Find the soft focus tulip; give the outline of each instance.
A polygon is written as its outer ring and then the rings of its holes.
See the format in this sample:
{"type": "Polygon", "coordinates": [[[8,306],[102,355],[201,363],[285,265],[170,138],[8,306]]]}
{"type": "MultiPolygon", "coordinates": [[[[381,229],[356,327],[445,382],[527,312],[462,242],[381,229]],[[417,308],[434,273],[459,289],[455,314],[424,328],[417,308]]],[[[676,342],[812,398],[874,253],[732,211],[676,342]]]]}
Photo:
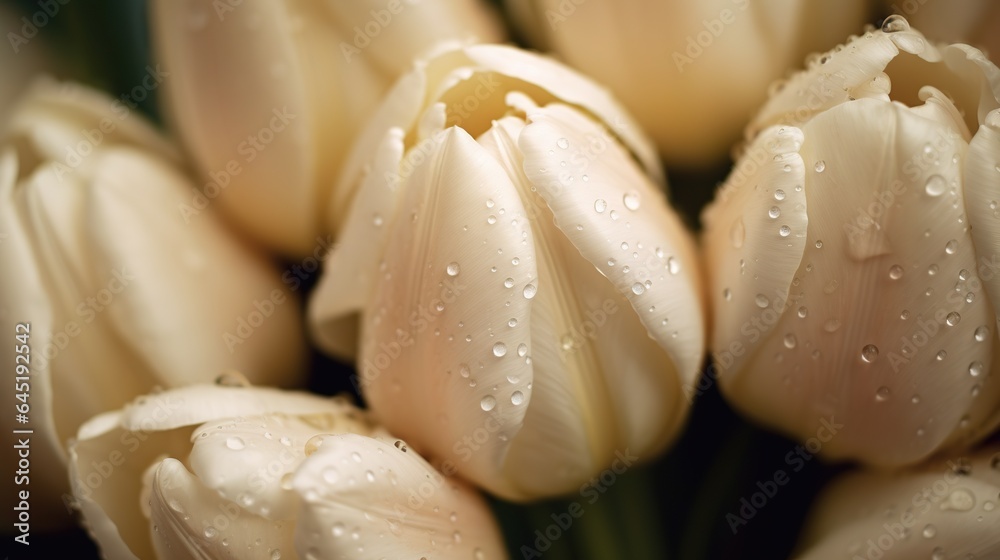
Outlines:
{"type": "Polygon", "coordinates": [[[866,21],[867,3],[862,0],[830,1],[788,0],[718,0],[693,2],[684,0],[506,0],[516,21],[534,45],[550,50],[586,74],[607,85],[646,128],[671,166],[697,166],[718,161],[727,155],[754,110],[763,102],[770,85],[809,53],[827,49],[866,21]]]}
{"type": "Polygon", "coordinates": [[[1000,24],[1000,4],[992,0],[884,0],[887,8],[896,14],[905,16],[913,26],[919,28],[929,39],[941,41],[963,42],[979,48],[996,63],[1000,54],[1000,35],[996,32],[1000,24]]]}
{"type": "Polygon", "coordinates": [[[199,169],[206,194],[212,204],[219,204],[244,231],[275,249],[298,257],[313,251],[316,237],[326,230],[323,213],[343,154],[386,90],[411,64],[412,58],[430,50],[441,40],[503,41],[498,19],[482,0],[248,0],[239,2],[158,0],[151,3],[151,25],[159,60],[171,77],[164,83],[168,116],[199,169]]]}
{"type": "Polygon", "coordinates": [[[120,411],[106,413],[85,423],[71,449],[71,478],[74,496],[88,528],[107,559],[176,559],[189,558],[294,559],[391,558],[494,559],[506,557],[497,528],[482,498],[462,483],[445,478],[403,443],[369,423],[364,413],[347,402],[306,394],[247,386],[237,373],[221,376],[218,385],[195,385],[142,397],[120,411]]]}
{"type": "Polygon", "coordinates": [[[705,243],[715,321],[712,343],[718,379],[731,404],[753,418],[804,441],[817,435],[826,423],[844,424],[836,436],[822,445],[822,454],[835,459],[851,458],[882,466],[912,464],[939,450],[964,447],[989,433],[1000,422],[996,306],[1000,297],[1000,127],[1000,71],[977,50],[962,44],[934,47],[899,17],[819,58],[768,101],[748,129],[754,138],[705,216],[705,243]]]}
{"type": "Polygon", "coordinates": [[[864,472],[850,473],[833,482],[816,502],[800,543],[799,560],[907,560],[918,558],[934,560],[955,559],[990,559],[1000,557],[1000,446],[992,445],[969,456],[938,460],[915,469],[898,473],[864,472]]]}
{"type": "Polygon", "coordinates": [[[509,498],[520,499],[570,492],[616,460],[627,464],[660,451],[679,430],[689,405],[682,391],[693,383],[702,359],[704,332],[698,265],[691,237],[663,198],[656,154],[616,102],[592,82],[550,60],[505,46],[475,46],[449,51],[420,65],[397,84],[353,151],[331,210],[350,210],[309,312],[320,344],[333,352],[344,351],[345,314],[363,311],[357,384],[386,428],[490,491],[509,498]]]}
{"type": "MultiPolygon", "coordinates": [[[[0,269],[5,274],[0,290],[0,323],[11,344],[3,344],[0,357],[14,375],[15,363],[29,366],[28,387],[4,394],[10,410],[17,404],[16,394],[29,393],[29,423],[18,427],[32,429],[31,506],[63,508],[56,497],[65,489],[64,444],[91,415],[118,407],[155,387],[211,379],[220,371],[239,367],[254,381],[280,385],[295,383],[302,368],[304,348],[298,300],[283,290],[279,275],[268,262],[237,240],[210,211],[186,223],[176,208],[191,199],[193,186],[181,171],[175,150],[139,115],[120,102],[83,87],[44,81],[33,86],[8,122],[0,143],[0,269]]],[[[56,517],[38,515],[37,523],[56,517]]]]}

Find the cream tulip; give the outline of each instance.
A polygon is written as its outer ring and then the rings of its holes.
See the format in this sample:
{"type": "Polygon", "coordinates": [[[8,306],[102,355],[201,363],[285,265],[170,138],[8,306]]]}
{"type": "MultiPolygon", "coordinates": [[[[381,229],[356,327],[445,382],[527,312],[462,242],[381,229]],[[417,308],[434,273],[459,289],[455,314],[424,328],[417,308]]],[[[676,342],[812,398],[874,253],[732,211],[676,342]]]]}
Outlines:
{"type": "Polygon", "coordinates": [[[595,84],[552,60],[505,46],[472,46],[449,51],[422,63],[396,85],[352,152],[330,211],[347,211],[340,237],[309,308],[316,339],[330,352],[346,352],[353,312],[362,311],[358,385],[381,422],[425,453],[499,496],[522,499],[571,492],[614,461],[645,459],[660,451],[679,431],[689,406],[683,393],[697,378],[704,346],[704,325],[697,259],[691,237],[664,199],[656,154],[616,102],[595,84]]]}
{"type": "Polygon", "coordinates": [[[815,2],[806,0],[721,0],[693,2],[680,0],[506,0],[514,19],[535,45],[551,50],[572,66],[606,84],[645,127],[669,165],[682,167],[700,166],[724,159],[754,110],[763,102],[770,83],[781,78],[808,53],[828,49],[868,19],[866,1],[815,2]]]}
{"type": "MultiPolygon", "coordinates": [[[[28,90],[0,138],[0,267],[5,273],[0,290],[0,324],[11,341],[0,349],[2,363],[25,365],[25,386],[5,395],[5,402],[16,404],[18,394],[29,400],[26,428],[32,429],[31,507],[63,509],[58,496],[65,487],[65,443],[85,420],[160,386],[208,380],[227,368],[241,368],[254,381],[281,385],[296,383],[303,368],[304,345],[297,299],[283,290],[279,274],[268,261],[236,239],[210,210],[186,224],[176,207],[191,198],[193,186],[182,172],[175,150],[139,115],[117,101],[82,86],[43,81],[28,90]]],[[[37,524],[60,517],[38,515],[37,524]]]]}
{"type": "Polygon", "coordinates": [[[995,558],[1000,556],[1000,446],[992,445],[974,452],[971,456],[938,460],[911,470],[895,473],[861,471],[847,474],[832,482],[814,504],[795,558],[802,560],[864,559],[907,560],[914,558],[941,560],[948,558],[995,558]]]}
{"type": "Polygon", "coordinates": [[[119,411],[99,415],[84,425],[71,448],[71,483],[83,521],[108,559],[155,558],[328,559],[359,558],[506,558],[502,540],[487,506],[476,493],[462,482],[445,478],[403,443],[368,421],[364,412],[343,400],[248,386],[238,374],[227,374],[215,385],[194,385],[143,397],[119,411]]]}
{"type": "Polygon", "coordinates": [[[393,81],[410,66],[412,58],[432,49],[441,40],[480,40],[488,42],[504,40],[498,19],[482,0],[256,0],[229,2],[158,0],[151,3],[151,24],[158,58],[170,76],[165,82],[166,113],[197,165],[206,192],[248,235],[285,254],[302,257],[313,250],[316,237],[327,230],[323,214],[340,163],[353,139],[393,81]]]}
{"type": "Polygon", "coordinates": [[[844,425],[822,448],[823,456],[885,466],[913,464],[940,450],[964,448],[991,432],[1000,422],[1000,391],[996,305],[1000,300],[1000,223],[995,210],[1000,194],[1000,71],[977,50],[962,44],[935,46],[896,16],[882,27],[818,58],[768,101],[749,127],[750,144],[705,216],[705,244],[715,319],[711,345],[721,390],[735,407],[756,420],[801,440],[811,439],[826,422],[844,425]]]}

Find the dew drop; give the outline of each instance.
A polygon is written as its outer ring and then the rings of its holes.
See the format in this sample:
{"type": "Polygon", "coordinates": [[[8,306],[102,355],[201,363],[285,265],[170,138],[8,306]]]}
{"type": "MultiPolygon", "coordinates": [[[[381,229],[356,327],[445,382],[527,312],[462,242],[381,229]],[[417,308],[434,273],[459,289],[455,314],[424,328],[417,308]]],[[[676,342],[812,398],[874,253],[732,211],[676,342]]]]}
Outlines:
{"type": "Polygon", "coordinates": [[[876,346],[872,344],[868,344],[863,347],[861,353],[861,357],[865,362],[870,363],[874,362],[878,358],[879,350],[876,346]]]}
{"type": "Polygon", "coordinates": [[[824,161],[822,160],[818,160],[815,165],[814,168],[817,173],[821,173],[825,170],[826,166],[824,161]]]}
{"type": "Polygon", "coordinates": [[[244,441],[240,438],[235,436],[227,438],[226,443],[227,448],[234,450],[240,450],[244,449],[245,445],[244,441]]]}
{"type": "Polygon", "coordinates": [[[806,307],[802,306],[798,308],[797,313],[798,317],[803,319],[807,317],[808,315],[808,310],[806,307]]]}
{"type": "Polygon", "coordinates": [[[524,400],[524,394],[520,391],[516,391],[511,394],[511,403],[514,405],[518,405],[522,404],[524,400]]]}
{"type": "Polygon", "coordinates": [[[777,189],[774,194],[774,198],[779,201],[780,201],[784,200],[786,196],[784,191],[781,189],[777,189]]]}
{"type": "Polygon", "coordinates": [[[782,237],[787,237],[791,232],[790,227],[786,225],[782,225],[779,229],[779,235],[782,237]]]}
{"type": "Polygon", "coordinates": [[[941,175],[933,174],[927,180],[925,186],[925,191],[927,195],[934,197],[940,196],[942,194],[947,190],[947,182],[941,175]]]}
{"type": "Polygon", "coordinates": [[[738,249],[743,246],[745,239],[745,225],[741,217],[734,222],[730,232],[730,239],[734,248],[738,249]]]}
{"type": "Polygon", "coordinates": [[[556,143],[559,148],[562,149],[567,149],[568,147],[568,140],[565,138],[559,138],[556,143]]]}
{"type": "Polygon", "coordinates": [[[763,294],[757,294],[755,298],[755,304],[760,308],[767,308],[770,304],[769,299],[763,294]]]}
{"type": "Polygon", "coordinates": [[[895,280],[899,280],[903,275],[904,271],[902,267],[898,265],[892,265],[889,270],[889,275],[890,279],[895,280]]]}
{"type": "Polygon", "coordinates": [[[815,243],[815,247],[820,250],[823,246],[823,242],[821,240],[817,240],[815,243]]]}
{"type": "Polygon", "coordinates": [[[909,30],[910,28],[908,21],[902,15],[894,14],[886,18],[883,22],[880,30],[885,33],[895,33],[909,30]]]}
{"type": "Polygon", "coordinates": [[[597,199],[594,204],[594,208],[597,213],[603,213],[607,208],[607,202],[603,199],[597,199]]]}
{"type": "Polygon", "coordinates": [[[527,353],[528,348],[526,344],[524,343],[520,343],[517,348],[517,355],[520,357],[524,357],[527,353]]]}
{"type": "Polygon", "coordinates": [[[495,224],[497,221],[497,219],[495,215],[491,215],[487,217],[487,222],[490,226],[491,225],[495,224]]]}
{"type": "Polygon", "coordinates": [[[947,358],[948,353],[944,350],[942,350],[937,353],[935,357],[937,361],[942,361],[947,358]]]}
{"type": "Polygon", "coordinates": [[[677,258],[672,257],[668,257],[667,262],[667,268],[671,275],[677,275],[680,271],[680,264],[677,258]]]}
{"type": "Polygon", "coordinates": [[[887,401],[890,395],[890,390],[887,386],[882,386],[877,389],[876,394],[876,401],[881,402],[887,401]]]}
{"type": "Polygon", "coordinates": [[[945,251],[949,256],[955,253],[957,249],[957,240],[951,240],[947,242],[945,247],[945,251]]]}
{"type": "Polygon", "coordinates": [[[534,285],[529,283],[524,288],[522,293],[523,293],[524,298],[528,299],[532,299],[537,293],[537,289],[534,285]]]}
{"type": "Polygon", "coordinates": [[[492,410],[496,405],[496,399],[491,395],[487,395],[481,398],[480,405],[482,410],[487,412],[492,410]]]}
{"type": "Polygon", "coordinates": [[[218,530],[211,526],[209,526],[204,529],[204,536],[208,539],[214,539],[218,534],[218,530]]]}
{"type": "Polygon", "coordinates": [[[939,270],[939,269],[938,265],[934,264],[933,264],[929,266],[927,271],[928,275],[933,276],[937,274],[939,270]]]}
{"type": "Polygon", "coordinates": [[[507,350],[506,344],[502,342],[498,342],[493,345],[492,352],[496,357],[502,357],[506,354],[507,350]]]}
{"type": "Polygon", "coordinates": [[[984,326],[979,326],[974,333],[974,337],[977,342],[983,342],[987,340],[989,336],[990,332],[988,327],[984,326]]]}
{"type": "Polygon", "coordinates": [[[456,262],[450,262],[446,267],[446,271],[447,275],[452,277],[457,276],[460,272],[460,265],[456,262]]]}
{"type": "Polygon", "coordinates": [[[968,370],[969,374],[973,377],[979,377],[983,372],[984,367],[982,363],[978,361],[973,361],[969,366],[968,370]]]}
{"type": "Polygon", "coordinates": [[[929,539],[934,537],[936,534],[936,527],[931,524],[927,524],[923,529],[922,534],[924,537],[929,539]]]}
{"type": "Polygon", "coordinates": [[[509,277],[504,280],[504,287],[507,288],[512,288],[514,285],[514,279],[509,277]]]}
{"type": "Polygon", "coordinates": [[[946,317],[946,324],[949,326],[955,326],[960,322],[961,318],[960,314],[956,312],[950,312],[946,317]]]}
{"type": "Polygon", "coordinates": [[[641,295],[645,290],[645,286],[641,283],[637,282],[632,285],[632,292],[637,295],[641,295]]]}
{"type": "Polygon", "coordinates": [[[775,219],[779,217],[780,215],[780,210],[777,206],[773,206],[768,210],[768,215],[771,219],[775,219]]]}
{"type": "Polygon", "coordinates": [[[623,197],[623,203],[626,208],[632,211],[638,210],[640,206],[640,201],[639,194],[633,190],[632,192],[626,193],[623,197]]]}
{"type": "Polygon", "coordinates": [[[516,318],[512,318],[508,320],[508,326],[512,328],[517,326],[518,322],[516,318]]]}
{"type": "Polygon", "coordinates": [[[797,342],[797,340],[794,334],[789,333],[784,336],[783,342],[785,347],[789,349],[795,349],[797,342]]]}
{"type": "Polygon", "coordinates": [[[824,330],[829,333],[833,333],[840,329],[841,325],[840,321],[836,319],[831,319],[826,321],[824,325],[824,330]]]}

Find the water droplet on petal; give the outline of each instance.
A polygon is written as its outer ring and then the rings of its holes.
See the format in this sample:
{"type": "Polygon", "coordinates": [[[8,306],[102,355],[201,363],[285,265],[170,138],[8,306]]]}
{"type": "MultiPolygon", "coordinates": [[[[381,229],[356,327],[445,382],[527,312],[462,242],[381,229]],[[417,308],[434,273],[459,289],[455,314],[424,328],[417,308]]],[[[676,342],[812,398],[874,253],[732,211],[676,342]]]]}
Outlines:
{"type": "Polygon", "coordinates": [[[890,396],[890,388],[882,386],[877,389],[876,394],[876,401],[883,402],[887,400],[890,396]]]}
{"type": "Polygon", "coordinates": [[[632,292],[637,295],[641,295],[645,290],[645,286],[641,283],[637,282],[632,285],[632,292]]]}
{"type": "Polygon", "coordinates": [[[910,26],[907,20],[902,16],[898,14],[893,14],[885,19],[881,27],[881,31],[885,33],[895,33],[909,30],[910,26]]]}
{"type": "Polygon", "coordinates": [[[507,350],[506,344],[502,342],[498,342],[493,345],[492,352],[496,357],[502,357],[506,354],[507,350]]]}
{"type": "Polygon", "coordinates": [[[957,240],[951,240],[947,242],[945,247],[945,251],[949,256],[955,253],[957,249],[957,240]]]}
{"type": "Polygon", "coordinates": [[[633,190],[632,192],[626,193],[623,197],[623,203],[626,208],[632,211],[638,210],[640,206],[640,201],[639,194],[633,190]]]}
{"type": "Polygon", "coordinates": [[[898,265],[892,265],[889,270],[889,275],[890,279],[895,280],[899,280],[903,275],[904,271],[902,267],[898,265]]]}
{"type": "Polygon", "coordinates": [[[782,225],[779,229],[779,235],[782,237],[787,237],[791,232],[790,227],[786,225],[782,225]]]}
{"type": "Polygon", "coordinates": [[[879,353],[879,349],[875,345],[869,344],[863,347],[861,352],[861,356],[864,361],[868,363],[874,362],[878,357],[879,353]]]}
{"type": "Polygon", "coordinates": [[[562,149],[567,149],[568,147],[568,140],[565,138],[559,138],[556,143],[559,148],[562,149]]]}
{"type": "Polygon", "coordinates": [[[768,210],[768,215],[771,219],[775,219],[779,217],[780,215],[780,210],[777,206],[773,206],[768,210]]]}
{"type": "Polygon", "coordinates": [[[507,288],[512,288],[514,285],[514,279],[509,277],[504,280],[504,287],[507,288]]]}
{"type": "Polygon", "coordinates": [[[514,405],[518,405],[522,404],[524,400],[524,394],[520,391],[514,391],[511,396],[511,403],[514,405]]]}
{"type": "Polygon", "coordinates": [[[785,335],[783,342],[785,347],[789,349],[795,349],[797,342],[797,340],[794,334],[789,333],[785,335]]]}
{"type": "Polygon", "coordinates": [[[525,286],[523,290],[523,294],[524,298],[528,299],[532,299],[537,293],[537,289],[534,285],[529,283],[525,286]]]}
{"type": "Polygon", "coordinates": [[[942,194],[947,190],[947,181],[940,175],[934,174],[929,177],[925,185],[925,191],[927,195],[934,197],[940,196],[942,194]]]}
{"type": "Polygon", "coordinates": [[[460,272],[460,265],[456,262],[452,262],[447,265],[446,270],[447,275],[452,277],[457,276],[460,272]]]}
{"type": "Polygon", "coordinates": [[[946,324],[949,326],[955,326],[960,322],[961,318],[960,314],[956,312],[950,312],[946,317],[946,324]]]}
{"type": "Polygon", "coordinates": [[[245,445],[244,441],[240,438],[235,436],[227,438],[226,443],[227,448],[234,450],[240,450],[244,449],[245,445]]]}
{"type": "Polygon", "coordinates": [[[487,412],[492,410],[496,405],[496,399],[491,395],[486,395],[481,399],[480,404],[482,410],[487,412]]]}
{"type": "Polygon", "coordinates": [[[597,199],[594,204],[594,208],[597,213],[603,213],[607,208],[607,202],[603,199],[597,199]]]}
{"type": "Polygon", "coordinates": [[[982,363],[978,361],[973,361],[975,362],[970,363],[968,370],[970,375],[973,377],[979,377],[983,372],[984,367],[982,363]]]}
{"type": "Polygon", "coordinates": [[[922,534],[924,537],[929,539],[934,537],[936,534],[936,527],[931,524],[927,524],[923,529],[922,534]]]}
{"type": "Polygon", "coordinates": [[[667,262],[667,267],[670,274],[675,275],[680,272],[680,264],[677,258],[672,257],[668,257],[667,262]]]}
{"type": "Polygon", "coordinates": [[[988,339],[990,332],[988,327],[984,326],[979,326],[974,333],[974,337],[977,342],[982,342],[988,339]]]}
{"type": "Polygon", "coordinates": [[[816,172],[820,173],[824,171],[826,167],[825,162],[822,160],[818,160],[815,165],[814,168],[816,172]]]}

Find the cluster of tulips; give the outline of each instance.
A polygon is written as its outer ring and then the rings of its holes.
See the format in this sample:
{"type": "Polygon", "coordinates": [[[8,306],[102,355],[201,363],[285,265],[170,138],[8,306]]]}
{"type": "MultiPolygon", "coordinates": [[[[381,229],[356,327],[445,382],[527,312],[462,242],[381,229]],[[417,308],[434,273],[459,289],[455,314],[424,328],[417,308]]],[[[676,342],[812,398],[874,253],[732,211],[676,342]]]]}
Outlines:
{"type": "Polygon", "coordinates": [[[977,46],[1000,48],[1000,9],[977,1],[907,0],[877,28],[867,26],[872,2],[569,0],[508,0],[501,8],[474,0],[151,0],[147,9],[154,58],[134,94],[157,90],[165,127],[150,124],[127,94],[117,98],[75,82],[33,77],[45,63],[19,55],[3,59],[5,75],[18,77],[0,96],[0,325],[9,338],[0,351],[2,368],[26,363],[6,401],[29,418],[30,485],[32,531],[59,528],[67,502],[107,558],[452,558],[493,559],[511,556],[481,491],[513,503],[569,495],[623,457],[647,461],[670,449],[698,397],[716,385],[731,406],[752,421],[803,443],[836,426],[816,452],[826,461],[858,464],[818,498],[795,553],[802,558],[1000,558],[1000,446],[989,442],[1000,420],[1000,69],[977,46]],[[690,169],[720,161],[734,145],[732,170],[701,217],[698,235],[668,203],[664,168],[690,169]],[[366,405],[303,391],[310,347],[354,366],[353,383],[366,405]],[[531,50],[510,46],[511,29],[531,50]]]}

